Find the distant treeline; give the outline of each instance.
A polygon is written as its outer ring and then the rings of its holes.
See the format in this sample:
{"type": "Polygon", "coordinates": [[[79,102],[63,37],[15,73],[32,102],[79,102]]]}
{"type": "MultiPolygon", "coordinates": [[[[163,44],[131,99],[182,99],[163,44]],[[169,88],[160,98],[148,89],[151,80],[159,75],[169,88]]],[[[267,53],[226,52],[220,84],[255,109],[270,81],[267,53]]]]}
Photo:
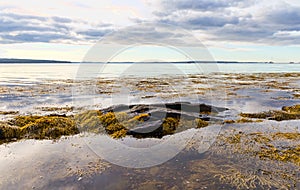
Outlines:
{"type": "Polygon", "coordinates": [[[0,63],[72,63],[69,61],[65,61],[49,60],[44,60],[28,59],[12,59],[4,58],[0,58],[0,63]]]}

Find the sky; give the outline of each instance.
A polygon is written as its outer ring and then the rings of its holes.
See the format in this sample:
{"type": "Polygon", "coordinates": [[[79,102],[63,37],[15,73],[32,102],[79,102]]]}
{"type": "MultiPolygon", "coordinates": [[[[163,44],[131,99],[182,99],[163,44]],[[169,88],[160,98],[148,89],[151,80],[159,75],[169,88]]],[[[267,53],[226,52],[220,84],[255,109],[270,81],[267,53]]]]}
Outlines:
{"type": "Polygon", "coordinates": [[[0,5],[0,58],[9,58],[50,59],[76,61],[89,61],[98,60],[97,56],[102,57],[101,61],[105,60],[116,61],[143,61],[148,60],[171,61],[181,61],[187,58],[192,59],[234,61],[263,61],[286,62],[300,62],[300,0],[275,0],[271,1],[263,0],[124,0],[120,1],[114,0],[53,0],[49,1],[33,0],[22,1],[18,0],[1,0],[0,5]]]}

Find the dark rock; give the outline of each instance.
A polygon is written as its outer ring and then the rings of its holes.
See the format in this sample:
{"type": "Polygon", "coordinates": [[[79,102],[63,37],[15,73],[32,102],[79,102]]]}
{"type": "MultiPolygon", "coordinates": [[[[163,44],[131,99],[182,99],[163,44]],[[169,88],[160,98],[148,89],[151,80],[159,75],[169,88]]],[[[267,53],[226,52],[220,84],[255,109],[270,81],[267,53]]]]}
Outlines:
{"type": "Polygon", "coordinates": [[[128,105],[122,104],[118,105],[116,105],[100,110],[105,113],[110,112],[124,112],[129,110],[130,109],[128,105]]]}
{"type": "Polygon", "coordinates": [[[126,135],[132,135],[139,138],[154,137],[160,138],[164,135],[171,134],[176,131],[177,125],[178,127],[178,122],[182,119],[185,121],[192,121],[196,122],[197,119],[200,119],[204,121],[214,121],[223,120],[216,116],[212,116],[211,113],[217,113],[222,111],[229,110],[227,108],[217,107],[212,106],[204,104],[200,104],[185,102],[177,102],[173,103],[148,104],[118,105],[117,105],[101,110],[103,113],[112,112],[124,112],[128,115],[133,116],[142,114],[146,114],[150,115],[146,117],[142,117],[143,123],[138,124],[131,129],[128,129],[126,135]]]}
{"type": "Polygon", "coordinates": [[[141,137],[162,137],[162,121],[158,120],[154,121],[149,121],[142,124],[136,126],[136,128],[132,129],[127,131],[127,135],[132,135],[136,137],[136,136],[141,137]]]}

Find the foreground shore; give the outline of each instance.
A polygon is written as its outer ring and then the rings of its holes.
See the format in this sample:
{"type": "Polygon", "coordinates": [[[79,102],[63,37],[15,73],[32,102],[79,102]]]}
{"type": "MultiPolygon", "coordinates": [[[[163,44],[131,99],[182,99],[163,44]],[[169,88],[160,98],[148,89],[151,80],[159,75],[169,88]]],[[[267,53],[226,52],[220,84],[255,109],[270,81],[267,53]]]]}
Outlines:
{"type": "Polygon", "coordinates": [[[296,189],[300,187],[300,127],[299,123],[300,115],[300,73],[288,73],[278,74],[270,73],[268,74],[228,74],[198,75],[152,78],[101,79],[86,81],[77,81],[67,80],[42,82],[34,86],[0,86],[0,94],[7,99],[3,104],[9,109],[0,110],[1,119],[0,126],[0,164],[1,173],[0,187],[4,189],[9,187],[47,189],[65,187],[76,189],[104,187],[103,189],[248,189],[296,189]],[[148,148],[167,143],[169,148],[163,149],[158,159],[170,154],[170,147],[176,148],[183,144],[175,155],[164,162],[144,168],[123,167],[124,165],[141,166],[150,159],[140,154],[140,160],[120,152],[121,157],[117,157],[112,160],[107,156],[113,149],[113,144],[103,144],[108,137],[111,141],[125,146],[124,153],[134,148],[148,148]],[[132,103],[121,102],[115,97],[125,93],[124,86],[135,92],[126,96],[132,103]],[[186,144],[181,138],[192,134],[186,144]],[[68,97],[76,97],[72,105],[68,97]],[[43,104],[45,98],[52,103],[43,104]],[[28,93],[34,98],[29,98],[28,93]],[[114,100],[110,104],[108,100],[114,100]],[[175,142],[171,146],[169,142],[175,142]]]}

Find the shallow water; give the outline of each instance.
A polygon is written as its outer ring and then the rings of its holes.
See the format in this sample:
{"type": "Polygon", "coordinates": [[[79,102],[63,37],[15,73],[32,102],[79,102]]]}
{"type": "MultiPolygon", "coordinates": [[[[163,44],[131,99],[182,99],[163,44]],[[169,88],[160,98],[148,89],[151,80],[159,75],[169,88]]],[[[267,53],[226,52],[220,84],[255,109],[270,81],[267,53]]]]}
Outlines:
{"type": "MultiPolygon", "coordinates": [[[[197,132],[200,134],[193,137],[190,145],[187,145],[185,149],[164,162],[150,167],[142,168],[121,167],[112,163],[111,159],[103,154],[108,153],[110,144],[102,144],[110,142],[105,140],[106,136],[87,134],[64,138],[56,142],[48,140],[37,141],[35,140],[27,140],[0,146],[1,189],[14,188],[12,189],[21,188],[52,189],[62,188],[83,189],[97,189],[101,186],[101,189],[145,189],[146,187],[150,189],[168,189],[172,188],[187,189],[236,189],[236,186],[219,181],[218,175],[233,175],[229,169],[235,170],[246,173],[250,175],[261,175],[256,173],[263,169],[270,174],[296,172],[294,178],[283,182],[282,186],[295,183],[297,188],[300,184],[292,180],[298,180],[300,177],[299,171],[295,165],[287,163],[281,164],[274,161],[262,160],[253,157],[231,152],[232,150],[223,145],[221,140],[212,140],[208,147],[200,137],[203,133],[197,132]],[[102,152],[100,151],[99,146],[104,146],[108,149],[102,152]]],[[[267,133],[278,132],[300,132],[300,127],[298,121],[274,122],[270,121],[265,123],[257,123],[245,125],[239,124],[232,126],[228,125],[224,127],[219,135],[229,133],[233,130],[242,131],[246,133],[261,132],[267,133]]],[[[129,137],[122,140],[112,140],[127,146],[138,148],[136,144],[138,144],[139,148],[148,146],[152,147],[156,144],[167,139],[142,139],[140,140],[129,137]]],[[[145,154],[139,155],[144,157],[135,161],[134,155],[120,153],[121,157],[116,157],[115,162],[136,162],[146,160],[149,155],[145,154]]],[[[178,133],[173,136],[174,139],[181,139],[182,134],[178,133]]],[[[263,189],[263,186],[259,186],[259,181],[256,181],[258,189],[263,189]]],[[[163,159],[164,154],[157,158],[163,159]]],[[[213,135],[206,134],[206,138],[213,135]]],[[[165,154],[169,149],[165,147],[165,154]]],[[[124,153],[130,149],[123,149],[124,153]]],[[[274,177],[274,180],[283,179],[274,177]]],[[[261,177],[270,177],[262,175],[261,177]]]]}
{"type": "Polygon", "coordinates": [[[0,64],[0,84],[7,85],[25,85],[38,83],[42,80],[65,79],[73,79],[83,77],[83,78],[91,76],[106,77],[117,77],[121,75],[148,76],[150,75],[155,76],[170,74],[174,75],[181,74],[181,75],[188,74],[196,74],[203,73],[207,74],[219,72],[224,73],[275,73],[296,72],[300,72],[300,64],[264,64],[260,63],[246,64],[238,64],[234,63],[218,64],[205,63],[193,64],[177,64],[172,63],[164,64],[140,64],[115,63],[105,64],[90,64],[86,63],[60,64],[48,64],[0,64]],[[84,67],[86,76],[78,76],[78,70],[84,67]],[[154,68],[150,74],[148,69],[152,68],[154,68]],[[169,71],[166,69],[172,69],[169,71]]]}
{"type": "MultiPolygon", "coordinates": [[[[137,139],[131,137],[115,140],[108,136],[85,133],[69,137],[64,137],[57,141],[47,140],[24,140],[0,145],[0,189],[58,189],[83,189],[151,189],[246,189],[247,185],[252,189],[257,189],[300,188],[300,180],[299,166],[290,162],[281,162],[274,160],[265,160],[253,155],[239,152],[250,144],[231,144],[221,139],[222,135],[240,134],[287,132],[300,133],[299,120],[278,122],[267,120],[261,123],[216,124],[202,129],[192,129],[158,139],[149,138],[137,139]],[[229,177],[234,175],[237,181],[229,177]]],[[[19,115],[28,114],[36,114],[47,115],[52,113],[73,114],[78,110],[43,111],[41,107],[69,107],[74,106],[83,110],[98,109],[118,104],[153,103],[184,101],[207,104],[230,108],[221,114],[224,120],[237,119],[240,112],[256,112],[272,110],[280,110],[282,106],[300,104],[300,99],[295,95],[300,93],[300,79],[298,75],[293,76],[280,74],[286,72],[300,72],[300,64],[201,64],[198,68],[191,64],[159,65],[160,70],[148,64],[134,67],[130,64],[112,64],[103,69],[91,64],[81,76],[80,64],[0,64],[0,111],[19,111],[19,115]],[[150,70],[144,69],[151,66],[150,70]]],[[[275,142],[288,147],[299,144],[299,141],[287,141],[275,142]]],[[[8,120],[16,115],[0,115],[0,120],[8,120]]],[[[266,145],[255,144],[253,147],[266,145]]]]}

